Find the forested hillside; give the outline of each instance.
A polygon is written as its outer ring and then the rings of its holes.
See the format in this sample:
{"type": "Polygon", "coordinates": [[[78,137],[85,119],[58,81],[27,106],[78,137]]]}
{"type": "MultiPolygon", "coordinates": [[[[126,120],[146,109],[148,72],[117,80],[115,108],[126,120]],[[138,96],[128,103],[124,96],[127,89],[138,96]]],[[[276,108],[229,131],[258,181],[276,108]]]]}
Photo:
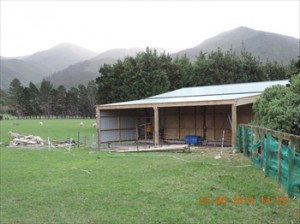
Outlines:
{"type": "Polygon", "coordinates": [[[276,61],[281,64],[286,65],[290,64],[291,60],[295,60],[299,54],[299,39],[274,33],[267,32],[254,30],[246,27],[239,27],[232,30],[227,31],[208,39],[204,41],[200,44],[192,48],[183,50],[174,54],[173,57],[185,55],[189,58],[193,60],[198,56],[200,51],[210,53],[208,52],[214,51],[220,48],[224,51],[232,49],[234,51],[239,55],[243,50],[244,48],[255,57],[259,57],[262,62],[272,61],[271,62],[276,61]]]}
{"type": "Polygon", "coordinates": [[[24,61],[28,62],[42,66],[48,70],[50,74],[57,71],[61,70],[67,67],[72,64],[95,57],[97,55],[96,53],[83,48],[74,44],[64,43],[62,43],[50,49],[43,51],[38,52],[25,58],[24,61]]]}
{"type": "Polygon", "coordinates": [[[140,99],[183,87],[212,85],[232,83],[238,83],[286,79],[292,74],[298,73],[295,62],[289,66],[283,66],[275,62],[261,63],[262,62],[244,49],[240,57],[232,50],[224,51],[219,49],[208,54],[200,53],[196,60],[192,61],[185,56],[179,57],[174,59],[169,55],[164,53],[160,54],[154,49],[147,48],[145,52],[141,52],[133,57],[129,56],[117,61],[113,64],[105,64],[100,67],[99,74],[96,80],[89,81],[85,86],[81,84],[76,87],[72,87],[68,90],[64,85],[55,86],[48,80],[43,79],[39,88],[32,81],[28,87],[24,87],[18,79],[14,79],[11,83],[8,95],[9,109],[9,113],[19,117],[37,117],[41,116],[52,117],[95,117],[94,105],[140,99]]]}
{"type": "MultiPolygon", "coordinates": [[[[60,85],[64,85],[67,89],[81,85],[86,85],[89,81],[94,80],[98,77],[100,66],[107,64],[113,64],[119,59],[123,60],[125,56],[130,56],[134,57],[138,52],[143,52],[145,48],[128,48],[112,49],[98,54],[73,44],[63,43],[46,50],[41,51],[31,55],[12,58],[0,57],[1,67],[0,73],[1,83],[0,89],[7,90],[11,81],[15,78],[19,79],[24,86],[28,86],[29,82],[33,82],[35,85],[39,85],[43,78],[51,81],[54,87],[58,87],[60,85]]],[[[277,63],[285,66],[290,64],[292,60],[296,60],[299,53],[299,39],[278,34],[255,30],[245,27],[240,27],[222,33],[204,41],[193,48],[182,50],[176,53],[170,55],[173,60],[184,55],[193,63],[200,54],[209,54],[213,51],[220,49],[224,52],[230,50],[236,53],[237,56],[241,56],[242,52],[246,50],[248,52],[262,63],[277,63]]],[[[157,48],[158,53],[164,52],[164,48],[157,48]]]]}
{"type": "Polygon", "coordinates": [[[135,56],[138,52],[143,51],[143,49],[137,48],[131,48],[129,49],[115,49],[104,52],[88,60],[71,65],[64,69],[54,73],[50,76],[45,79],[50,80],[54,87],[58,87],[60,85],[64,85],[67,89],[78,86],[79,84],[86,85],[89,81],[94,80],[99,76],[99,68],[105,64],[111,64],[115,63],[119,59],[123,59],[127,56],[135,56]]]}
{"type": "MultiPolygon", "coordinates": [[[[86,60],[96,56],[97,54],[73,44],[63,43],[65,44],[60,44],[50,49],[38,52],[32,55],[13,58],[7,58],[1,57],[0,60],[1,65],[0,74],[0,88],[3,90],[8,90],[10,82],[14,79],[19,79],[22,85],[28,86],[31,81],[36,84],[41,82],[43,78],[50,76],[53,73],[64,69],[73,64],[75,64],[78,62],[86,60]]],[[[75,86],[79,85],[77,82],[75,86]]]]}
{"type": "Polygon", "coordinates": [[[277,80],[286,79],[288,74],[293,68],[287,68],[275,62],[262,63],[249,52],[243,50],[240,57],[234,52],[230,50],[224,52],[219,49],[208,54],[200,53],[196,60],[192,62],[186,56],[178,57],[173,60],[169,54],[159,54],[154,50],[147,48],[145,52],[141,52],[135,57],[127,57],[123,60],[118,60],[118,62],[112,65],[103,65],[100,70],[100,75],[96,80],[98,88],[98,103],[108,103],[139,99],[155,95],[172,90],[184,87],[212,85],[234,83],[252,82],[270,80],[277,80]]]}
{"type": "Polygon", "coordinates": [[[23,85],[27,85],[31,82],[40,82],[44,76],[49,75],[49,71],[43,67],[41,66],[35,65],[25,61],[17,59],[1,59],[0,61],[1,71],[0,75],[1,79],[0,85],[0,89],[4,90],[7,89],[11,81],[15,78],[19,79],[23,85]]]}

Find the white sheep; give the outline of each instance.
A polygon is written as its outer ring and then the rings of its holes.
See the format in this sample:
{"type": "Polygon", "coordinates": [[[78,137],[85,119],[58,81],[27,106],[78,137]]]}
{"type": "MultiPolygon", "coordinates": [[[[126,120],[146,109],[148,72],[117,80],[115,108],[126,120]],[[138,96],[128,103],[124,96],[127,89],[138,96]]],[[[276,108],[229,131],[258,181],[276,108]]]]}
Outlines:
{"type": "Polygon", "coordinates": [[[40,126],[43,126],[43,122],[41,121],[39,122],[40,126]]]}
{"type": "Polygon", "coordinates": [[[93,123],[92,125],[95,129],[97,127],[97,123],[93,123]]]}
{"type": "Polygon", "coordinates": [[[12,132],[13,131],[9,131],[8,134],[12,139],[15,138],[21,137],[20,136],[20,134],[12,132]]]}
{"type": "Polygon", "coordinates": [[[81,127],[85,126],[84,125],[83,121],[82,123],[81,121],[79,125],[81,126],[79,127],[81,127]]]}

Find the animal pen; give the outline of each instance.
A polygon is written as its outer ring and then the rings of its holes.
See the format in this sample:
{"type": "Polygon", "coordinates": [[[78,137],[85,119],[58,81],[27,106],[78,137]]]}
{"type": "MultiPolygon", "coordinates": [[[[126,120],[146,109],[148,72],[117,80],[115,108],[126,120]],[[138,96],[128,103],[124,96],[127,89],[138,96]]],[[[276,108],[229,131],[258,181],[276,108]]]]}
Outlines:
{"type": "Polygon", "coordinates": [[[237,136],[236,149],[251,159],[255,166],[262,169],[266,177],[270,177],[278,181],[278,185],[284,186],[290,196],[300,198],[300,136],[297,136],[272,130],[250,125],[240,125],[237,132],[237,136]]]}
{"type": "Polygon", "coordinates": [[[144,99],[132,101],[100,105],[96,105],[98,141],[98,147],[100,148],[104,145],[109,145],[115,143],[133,142],[148,143],[156,145],[167,143],[184,143],[185,136],[200,136],[204,140],[204,144],[211,145],[220,145],[223,138],[225,145],[235,145],[236,129],[238,124],[251,122],[253,119],[252,105],[263,91],[267,88],[274,85],[286,85],[290,82],[287,79],[280,81],[274,81],[236,84],[209,86],[184,88],[144,99]]]}

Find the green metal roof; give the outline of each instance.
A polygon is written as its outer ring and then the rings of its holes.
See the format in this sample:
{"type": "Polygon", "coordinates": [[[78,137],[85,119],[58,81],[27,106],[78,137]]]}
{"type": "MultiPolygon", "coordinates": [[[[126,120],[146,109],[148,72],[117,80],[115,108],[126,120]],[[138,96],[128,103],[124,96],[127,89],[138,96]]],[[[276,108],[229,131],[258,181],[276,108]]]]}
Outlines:
{"type": "Polygon", "coordinates": [[[272,81],[258,82],[246,83],[234,84],[216,85],[208,86],[192,87],[184,88],[154,96],[144,99],[124,102],[116,103],[101,105],[102,106],[119,106],[149,104],[177,103],[188,102],[216,101],[219,100],[234,100],[247,97],[257,96],[261,94],[267,88],[276,85],[285,85],[289,84],[289,80],[283,80],[279,81],[272,81]]]}

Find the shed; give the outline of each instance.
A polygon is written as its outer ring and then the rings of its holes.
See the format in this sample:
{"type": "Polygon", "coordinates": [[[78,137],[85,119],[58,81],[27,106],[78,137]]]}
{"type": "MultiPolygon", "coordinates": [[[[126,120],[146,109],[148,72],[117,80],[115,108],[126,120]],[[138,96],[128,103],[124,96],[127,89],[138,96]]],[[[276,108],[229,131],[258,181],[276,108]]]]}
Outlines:
{"type": "Polygon", "coordinates": [[[224,130],[225,136],[225,141],[231,145],[235,144],[236,129],[238,124],[251,122],[254,117],[252,106],[259,96],[267,88],[276,85],[285,85],[289,84],[289,80],[282,80],[278,81],[272,81],[206,86],[183,88],[147,98],[138,100],[100,105],[96,105],[98,140],[99,145],[104,142],[125,141],[136,140],[136,138],[153,141],[154,144],[158,144],[163,141],[183,141],[186,135],[194,135],[201,136],[206,142],[221,142],[224,130]]]}

